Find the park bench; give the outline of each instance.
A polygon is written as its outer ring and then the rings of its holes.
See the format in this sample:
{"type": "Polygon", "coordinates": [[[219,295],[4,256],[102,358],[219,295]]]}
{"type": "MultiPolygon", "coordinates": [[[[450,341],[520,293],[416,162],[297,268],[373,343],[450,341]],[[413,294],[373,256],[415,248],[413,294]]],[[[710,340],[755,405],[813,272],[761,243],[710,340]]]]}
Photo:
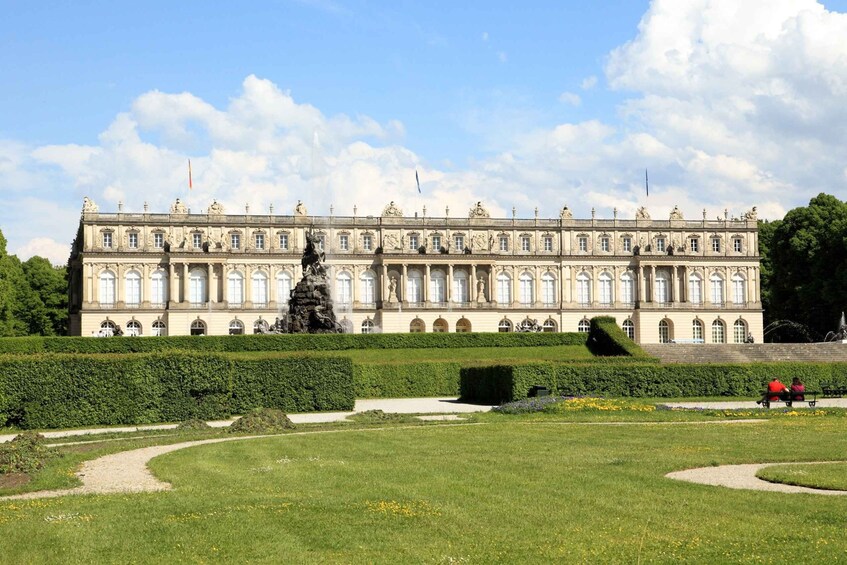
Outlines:
{"type": "Polygon", "coordinates": [[[771,392],[766,389],[762,394],[762,399],[756,402],[765,408],[769,408],[772,403],[784,403],[786,407],[792,407],[793,403],[800,403],[804,402],[808,403],[809,407],[813,407],[816,405],[818,392],[813,391],[809,391],[802,393],[787,393],[784,395],[771,392]],[[771,399],[778,396],[778,399],[771,399]]]}
{"type": "Polygon", "coordinates": [[[822,396],[828,398],[840,398],[847,395],[847,386],[830,383],[821,383],[822,392],[822,396]]]}

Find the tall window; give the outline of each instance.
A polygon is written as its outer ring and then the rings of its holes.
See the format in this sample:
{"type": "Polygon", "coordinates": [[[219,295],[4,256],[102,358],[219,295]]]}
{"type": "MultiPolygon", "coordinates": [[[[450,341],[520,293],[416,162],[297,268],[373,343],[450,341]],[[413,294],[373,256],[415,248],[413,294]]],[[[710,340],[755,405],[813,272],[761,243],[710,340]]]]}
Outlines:
{"type": "MultiPolygon", "coordinates": [[[[240,234],[233,233],[232,235],[231,233],[231,249],[236,250],[240,249],[241,247],[241,241],[240,234]]],[[[242,328],[242,334],[243,332],[243,326],[242,328]]]]}
{"type": "Polygon", "coordinates": [[[335,301],[340,304],[349,306],[352,302],[352,278],[350,274],[346,272],[339,272],[336,278],[336,292],[335,301]]]}
{"type": "Polygon", "coordinates": [[[632,275],[626,272],[621,275],[621,292],[620,299],[623,304],[634,304],[634,281],[632,275]]]}
{"type": "Polygon", "coordinates": [[[151,303],[155,306],[160,307],[167,303],[168,285],[168,275],[163,271],[159,270],[154,272],[151,277],[151,303]]]}
{"type": "Polygon", "coordinates": [[[712,246],[712,248],[713,252],[718,253],[721,251],[721,240],[718,238],[714,238],[711,240],[712,246]]]}
{"type": "Polygon", "coordinates": [[[125,276],[125,302],[128,307],[138,307],[141,301],[141,275],[136,271],[128,271],[125,276]]]}
{"type": "Polygon", "coordinates": [[[695,253],[699,251],[699,239],[697,238],[690,238],[689,241],[689,247],[691,252],[695,252],[695,253]]]}
{"type": "Polygon", "coordinates": [[[289,246],[289,238],[288,234],[284,233],[280,234],[279,235],[279,248],[283,250],[287,250],[289,246]]]}
{"type": "Polygon", "coordinates": [[[416,270],[412,270],[408,272],[407,280],[406,301],[410,303],[422,303],[422,276],[420,272],[416,270]]]}
{"type": "Polygon", "coordinates": [[[456,251],[463,251],[465,246],[464,243],[464,236],[460,235],[456,235],[455,237],[454,235],[454,247],[456,251]]]}
{"type": "Polygon", "coordinates": [[[361,329],[361,334],[369,334],[374,333],[374,323],[371,319],[367,319],[362,322],[361,329]]]}
{"type": "Polygon", "coordinates": [[[512,331],[512,325],[509,320],[504,318],[499,322],[498,327],[498,332],[503,333],[507,333],[512,331]]]}
{"type": "Polygon", "coordinates": [[[547,252],[552,252],[553,250],[553,238],[550,236],[545,236],[543,240],[544,247],[544,251],[547,252]]]}
{"type": "Polygon", "coordinates": [[[524,252],[529,252],[530,250],[530,240],[529,236],[521,236],[521,250],[524,252]]]}
{"type": "Polygon", "coordinates": [[[733,304],[744,304],[746,301],[746,287],[744,278],[739,274],[736,273],[732,278],[733,294],[733,304]]]}
{"type": "Polygon", "coordinates": [[[669,343],[671,339],[670,325],[667,320],[661,320],[658,327],[659,333],[659,343],[669,343]]]}
{"type": "Polygon", "coordinates": [[[112,247],[112,233],[110,232],[104,232],[102,235],[103,248],[108,249],[112,247]]]}
{"type": "Polygon", "coordinates": [[[542,301],[545,306],[550,306],[556,304],[556,294],[555,290],[556,284],[556,279],[550,272],[546,272],[541,276],[542,290],[542,301]]]}
{"type": "Polygon", "coordinates": [[[512,303],[511,293],[511,285],[512,281],[510,276],[507,273],[503,272],[497,276],[497,303],[507,305],[512,303]]]}
{"type": "Polygon", "coordinates": [[[252,276],[252,301],[255,306],[262,306],[267,305],[269,297],[268,296],[268,278],[266,274],[262,272],[255,272],[252,276]]]}
{"type": "Polygon", "coordinates": [[[439,251],[442,246],[441,241],[441,236],[439,235],[433,235],[432,238],[432,246],[434,250],[439,251]]]}
{"type": "Polygon", "coordinates": [[[162,233],[154,233],[153,236],[153,240],[154,248],[160,249],[164,247],[164,234],[162,233]]]}
{"type": "Polygon", "coordinates": [[[160,320],[153,321],[152,329],[153,328],[152,332],[153,336],[163,336],[167,335],[166,326],[164,322],[160,320]]]}
{"type": "Polygon", "coordinates": [[[695,319],[692,323],[692,337],[696,342],[700,343],[704,342],[704,329],[702,321],[695,319]]]}
{"type": "Polygon", "coordinates": [[[716,305],[724,305],[724,297],[723,278],[719,274],[715,273],[710,277],[711,302],[716,305]]]}
{"type": "MultiPolygon", "coordinates": [[[[195,269],[189,272],[189,302],[196,305],[205,303],[207,299],[207,276],[205,271],[201,269],[195,269]]],[[[205,323],[203,327],[205,333],[205,323]]]]}
{"type": "Polygon", "coordinates": [[[370,271],[365,271],[360,276],[360,282],[361,288],[360,299],[361,303],[370,305],[375,304],[375,275],[370,271]]]}
{"type": "Polygon", "coordinates": [[[577,301],[579,305],[586,306],[590,305],[591,301],[591,279],[588,274],[584,272],[580,272],[577,276],[577,301]]]}
{"type": "Polygon", "coordinates": [[[339,234],[339,246],[340,250],[344,251],[348,251],[349,249],[349,236],[345,234],[341,234],[340,236],[339,234]]]}
{"type": "Polygon", "coordinates": [[[599,288],[599,297],[601,305],[609,306],[613,303],[612,293],[612,278],[610,274],[605,271],[598,276],[599,288]]]}
{"type": "Polygon", "coordinates": [[[430,301],[437,303],[442,303],[446,302],[446,280],[444,272],[440,270],[432,270],[430,274],[430,284],[429,297],[430,301]]]}
{"type": "Polygon", "coordinates": [[[418,235],[416,234],[410,234],[409,237],[409,249],[412,250],[417,250],[419,246],[418,243],[418,235]]]}
{"type": "Polygon", "coordinates": [[[142,328],[140,322],[136,320],[129,320],[126,325],[126,336],[138,336],[142,335],[142,328]]]}
{"type": "Polygon", "coordinates": [[[578,237],[578,248],[580,252],[587,252],[588,244],[588,242],[587,237],[578,237]]]}
{"type": "Polygon", "coordinates": [[[244,277],[240,272],[232,271],[227,275],[227,300],[230,306],[238,306],[242,304],[244,300],[244,277]]]}
{"type": "Polygon", "coordinates": [[[600,242],[601,244],[601,250],[604,252],[609,252],[610,250],[610,242],[608,237],[602,237],[600,242]]]}
{"type": "Polygon", "coordinates": [[[590,324],[589,320],[585,319],[582,319],[578,324],[577,332],[582,333],[588,333],[590,330],[590,324]]]}
{"type": "Polygon", "coordinates": [[[500,251],[508,251],[508,237],[506,236],[500,236],[499,239],[499,247],[500,251]]]}
{"type": "Polygon", "coordinates": [[[746,323],[740,319],[736,320],[733,326],[733,338],[734,343],[744,343],[746,339],[747,333],[747,328],[746,323]]]}
{"type": "Polygon", "coordinates": [[[456,270],[453,274],[453,281],[452,298],[454,302],[461,303],[465,303],[469,302],[469,297],[468,276],[466,272],[461,270],[456,270]]]}
{"type": "Polygon", "coordinates": [[[734,238],[733,241],[733,246],[734,252],[739,253],[743,252],[742,251],[742,240],[739,238],[734,238]]]}
{"type": "Polygon", "coordinates": [[[255,248],[259,250],[261,250],[265,248],[265,238],[264,234],[260,233],[256,233],[255,235],[254,233],[255,244],[255,248]]]}
{"type": "Polygon", "coordinates": [[[292,276],[285,272],[281,272],[276,275],[277,293],[277,301],[280,305],[287,304],[290,299],[290,295],[292,288],[292,276]]]}
{"type": "Polygon", "coordinates": [[[658,303],[663,304],[669,302],[668,289],[668,281],[666,273],[657,273],[655,280],[655,291],[654,300],[658,303]]]}
{"type": "Polygon", "coordinates": [[[689,302],[693,304],[702,304],[703,300],[702,291],[702,279],[698,273],[692,273],[689,277],[689,302]]]}
{"type": "Polygon", "coordinates": [[[128,234],[128,244],[129,248],[133,249],[137,249],[138,247],[138,233],[132,232],[128,234]]]}
{"type": "Polygon", "coordinates": [[[317,236],[317,240],[318,248],[322,251],[326,250],[325,249],[325,235],[322,234],[317,236]]]}
{"type": "Polygon", "coordinates": [[[116,279],[115,274],[110,271],[104,271],[99,278],[99,301],[101,306],[114,305],[116,300],[115,296],[116,284],[115,286],[116,279]]]}
{"type": "Polygon", "coordinates": [[[530,305],[534,303],[534,278],[528,273],[522,273],[519,278],[519,299],[521,304],[526,305],[530,305]]]}
{"type": "Polygon", "coordinates": [[[363,236],[363,250],[367,251],[371,251],[373,246],[373,240],[371,235],[370,234],[366,234],[364,235],[363,236]]]}
{"type": "Polygon", "coordinates": [[[193,247],[196,249],[200,249],[202,246],[202,234],[200,233],[193,233],[192,236],[193,247]]]}
{"type": "Polygon", "coordinates": [[[622,329],[629,339],[634,340],[635,338],[635,328],[634,324],[631,319],[625,319],[622,325],[622,329]]]}
{"type": "Polygon", "coordinates": [[[622,243],[623,251],[628,253],[632,251],[632,241],[630,237],[624,237],[622,241],[622,243]]]}
{"type": "Polygon", "coordinates": [[[661,237],[660,237],[656,239],[656,251],[659,252],[665,252],[666,248],[665,242],[665,238],[661,237]]]}
{"type": "Polygon", "coordinates": [[[715,320],[712,324],[712,343],[725,343],[725,328],[723,322],[720,320],[715,320]]]}

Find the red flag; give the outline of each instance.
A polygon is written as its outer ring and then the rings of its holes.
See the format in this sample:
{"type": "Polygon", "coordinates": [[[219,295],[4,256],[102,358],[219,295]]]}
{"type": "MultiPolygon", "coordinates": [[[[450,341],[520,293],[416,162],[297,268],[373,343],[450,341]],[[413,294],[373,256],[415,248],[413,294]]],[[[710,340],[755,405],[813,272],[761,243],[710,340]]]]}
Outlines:
{"type": "Polygon", "coordinates": [[[190,191],[193,187],[192,176],[190,158],[188,161],[188,170],[189,186],[190,191]]]}

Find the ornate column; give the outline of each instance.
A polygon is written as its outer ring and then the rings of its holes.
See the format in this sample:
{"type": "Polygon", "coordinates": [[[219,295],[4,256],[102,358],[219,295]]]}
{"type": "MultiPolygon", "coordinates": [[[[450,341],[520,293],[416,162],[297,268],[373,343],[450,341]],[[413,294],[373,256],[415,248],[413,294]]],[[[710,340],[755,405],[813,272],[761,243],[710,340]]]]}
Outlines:
{"type": "Polygon", "coordinates": [[[209,303],[217,302],[217,280],[215,277],[215,271],[213,263],[209,262],[207,265],[208,276],[209,286],[209,303]]]}
{"type": "Polygon", "coordinates": [[[116,265],[115,271],[116,273],[115,301],[117,306],[124,302],[124,298],[125,276],[125,268],[120,265],[116,265]]]}
{"type": "Polygon", "coordinates": [[[90,281],[91,279],[91,302],[97,304],[99,303],[100,286],[99,283],[99,275],[93,265],[88,265],[91,273],[90,281]]]}
{"type": "Polygon", "coordinates": [[[656,269],[656,265],[650,265],[650,273],[649,296],[649,301],[654,303],[655,299],[655,289],[656,269]]]}
{"type": "Polygon", "coordinates": [[[386,264],[383,264],[380,284],[380,293],[379,300],[384,302],[388,300],[388,268],[386,264]]]}
{"type": "Polygon", "coordinates": [[[402,294],[398,294],[398,300],[401,302],[405,301],[408,302],[407,289],[407,283],[408,279],[407,276],[408,266],[404,263],[402,266],[402,270],[401,279],[398,290],[402,292],[402,294]]]}
{"type": "Polygon", "coordinates": [[[425,277],[423,291],[423,299],[426,305],[430,299],[429,295],[429,291],[431,276],[431,266],[429,262],[425,266],[425,277]]]}
{"type": "Polygon", "coordinates": [[[221,275],[222,297],[222,302],[228,303],[229,291],[229,284],[228,273],[227,269],[228,265],[222,262],[221,269],[221,275]]]}
{"type": "Polygon", "coordinates": [[[669,297],[669,301],[673,303],[677,301],[677,296],[678,290],[676,285],[677,283],[677,272],[676,274],[677,268],[675,264],[671,268],[671,279],[670,283],[671,287],[671,292],[669,297]]]}
{"type": "Polygon", "coordinates": [[[475,263],[471,263],[470,267],[469,294],[469,301],[474,305],[477,301],[477,290],[476,271],[476,267],[475,263]]]}
{"type": "Polygon", "coordinates": [[[353,304],[358,303],[359,299],[359,280],[360,270],[359,266],[354,264],[352,267],[352,277],[351,286],[352,300],[353,304]]]}
{"type": "Polygon", "coordinates": [[[243,292],[244,290],[244,299],[245,307],[248,305],[252,306],[252,279],[253,267],[249,265],[244,265],[244,279],[243,283],[244,285],[243,292]]]}
{"type": "Polygon", "coordinates": [[[681,302],[689,302],[690,299],[689,294],[688,282],[690,277],[690,269],[688,265],[684,265],[683,270],[683,280],[681,284],[681,302]]]}
{"type": "Polygon", "coordinates": [[[496,294],[494,286],[495,282],[494,266],[493,264],[489,266],[488,277],[488,293],[489,302],[496,301],[496,294]]]}
{"type": "Polygon", "coordinates": [[[182,285],[183,289],[182,298],[182,302],[190,302],[189,277],[188,262],[182,264],[182,285]]]}
{"type": "Polygon", "coordinates": [[[511,305],[518,303],[519,298],[517,293],[518,283],[518,271],[515,266],[511,266],[511,301],[511,305]]]}
{"type": "Polygon", "coordinates": [[[176,281],[176,265],[173,263],[169,263],[169,295],[168,297],[170,302],[175,303],[179,302],[179,292],[178,287],[176,281]]]}
{"type": "Polygon", "coordinates": [[[453,297],[452,294],[453,270],[453,265],[451,262],[448,266],[448,270],[445,293],[446,295],[446,300],[448,303],[452,302],[453,297]]]}
{"type": "Polygon", "coordinates": [[[142,280],[141,297],[142,305],[149,307],[151,291],[150,292],[151,284],[151,266],[146,263],[142,265],[142,280]]]}
{"type": "Polygon", "coordinates": [[[534,277],[533,284],[534,288],[533,301],[534,302],[533,307],[541,302],[540,289],[541,288],[540,281],[540,268],[536,265],[534,268],[534,277]]]}

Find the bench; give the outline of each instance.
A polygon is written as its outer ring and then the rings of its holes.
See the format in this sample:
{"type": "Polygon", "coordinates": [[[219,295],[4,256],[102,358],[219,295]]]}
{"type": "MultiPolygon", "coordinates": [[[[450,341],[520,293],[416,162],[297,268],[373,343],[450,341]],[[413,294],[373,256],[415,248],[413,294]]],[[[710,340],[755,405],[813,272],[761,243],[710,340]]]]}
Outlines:
{"type": "Polygon", "coordinates": [[[775,393],[765,390],[762,394],[762,398],[756,403],[761,405],[765,408],[769,408],[772,403],[784,403],[786,407],[791,407],[795,402],[800,403],[804,402],[808,403],[809,407],[813,407],[816,405],[818,392],[810,391],[803,393],[789,393],[781,394],[775,393]],[[772,400],[774,396],[779,396],[779,399],[772,400]]]}
{"type": "Polygon", "coordinates": [[[822,396],[826,398],[840,398],[847,395],[847,387],[831,383],[821,383],[822,392],[822,396]]]}

